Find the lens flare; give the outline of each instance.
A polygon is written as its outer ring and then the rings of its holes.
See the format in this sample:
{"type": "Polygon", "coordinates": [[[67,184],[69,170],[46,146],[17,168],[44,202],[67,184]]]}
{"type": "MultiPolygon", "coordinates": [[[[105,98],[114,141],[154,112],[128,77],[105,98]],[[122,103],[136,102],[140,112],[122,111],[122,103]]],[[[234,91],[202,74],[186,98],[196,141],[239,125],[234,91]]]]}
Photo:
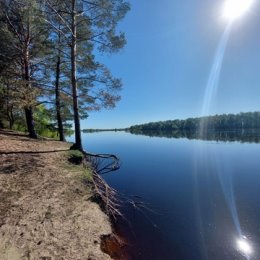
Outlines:
{"type": "Polygon", "coordinates": [[[249,10],[252,5],[254,1],[255,0],[227,0],[224,7],[224,17],[227,19],[233,20],[241,16],[249,10]]]}
{"type": "Polygon", "coordinates": [[[201,116],[205,116],[209,115],[211,106],[214,99],[217,93],[220,76],[223,63],[223,61],[227,44],[229,37],[231,31],[232,23],[229,23],[226,28],[222,36],[217,49],[211,69],[207,84],[205,91],[202,109],[201,114],[201,116]]]}

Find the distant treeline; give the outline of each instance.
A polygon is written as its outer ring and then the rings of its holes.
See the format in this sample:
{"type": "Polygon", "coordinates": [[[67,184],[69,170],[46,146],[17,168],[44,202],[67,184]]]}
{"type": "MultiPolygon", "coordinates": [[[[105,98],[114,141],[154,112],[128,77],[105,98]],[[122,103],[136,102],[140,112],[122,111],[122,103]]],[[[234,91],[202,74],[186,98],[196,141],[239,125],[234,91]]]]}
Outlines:
{"type": "Polygon", "coordinates": [[[186,130],[178,131],[180,130],[170,131],[164,131],[152,130],[140,131],[142,130],[136,131],[131,131],[131,134],[138,135],[142,135],[152,137],[170,138],[179,139],[185,138],[191,140],[202,140],[222,142],[235,142],[235,141],[243,143],[260,143],[260,131],[257,129],[248,129],[244,130],[240,129],[241,130],[237,130],[223,131],[219,130],[217,131],[211,130],[213,131],[208,131],[205,133],[200,133],[199,131],[189,130],[190,131],[186,130]]]}
{"type": "Polygon", "coordinates": [[[138,125],[131,126],[129,129],[130,132],[135,133],[146,131],[188,131],[192,130],[195,131],[199,131],[202,126],[208,130],[215,130],[222,131],[244,129],[260,129],[260,112],[246,112],[248,113],[232,114],[228,114],[209,116],[207,117],[189,118],[185,120],[170,120],[166,121],[154,122],[138,125]]]}
{"type": "Polygon", "coordinates": [[[102,132],[114,131],[116,132],[117,131],[125,131],[128,129],[122,128],[114,128],[112,129],[83,129],[83,132],[86,133],[102,132]]]}

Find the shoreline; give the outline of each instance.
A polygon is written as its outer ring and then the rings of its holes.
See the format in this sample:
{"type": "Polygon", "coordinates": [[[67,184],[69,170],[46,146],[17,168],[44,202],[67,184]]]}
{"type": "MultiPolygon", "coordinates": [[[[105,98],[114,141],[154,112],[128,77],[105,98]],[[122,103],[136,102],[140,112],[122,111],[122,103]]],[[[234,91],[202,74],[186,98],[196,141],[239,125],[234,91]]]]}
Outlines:
{"type": "MultiPolygon", "coordinates": [[[[0,254],[4,260],[71,259],[107,260],[112,259],[107,253],[113,255],[112,251],[105,253],[101,249],[110,248],[111,242],[104,243],[104,238],[113,237],[115,227],[109,218],[101,209],[98,204],[91,201],[92,192],[90,187],[83,184],[83,175],[91,174],[90,169],[83,173],[79,166],[69,163],[67,158],[70,156],[69,143],[50,140],[31,140],[25,134],[7,130],[0,130],[0,194],[3,199],[0,203],[0,254]]],[[[122,245],[118,244],[114,252],[120,251],[122,245]]]]}

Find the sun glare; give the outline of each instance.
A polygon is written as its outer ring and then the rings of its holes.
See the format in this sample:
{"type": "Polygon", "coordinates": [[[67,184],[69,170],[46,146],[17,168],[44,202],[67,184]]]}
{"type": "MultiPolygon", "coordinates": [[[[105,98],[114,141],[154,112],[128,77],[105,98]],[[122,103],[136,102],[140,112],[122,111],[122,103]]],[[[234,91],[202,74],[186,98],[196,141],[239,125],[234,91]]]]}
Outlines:
{"type": "Polygon", "coordinates": [[[225,6],[224,9],[224,17],[228,19],[233,20],[241,16],[249,10],[252,5],[254,0],[226,0],[225,6]]]}
{"type": "Polygon", "coordinates": [[[251,255],[253,251],[251,246],[249,242],[246,237],[243,237],[237,240],[237,246],[239,251],[243,254],[247,256],[251,255]]]}

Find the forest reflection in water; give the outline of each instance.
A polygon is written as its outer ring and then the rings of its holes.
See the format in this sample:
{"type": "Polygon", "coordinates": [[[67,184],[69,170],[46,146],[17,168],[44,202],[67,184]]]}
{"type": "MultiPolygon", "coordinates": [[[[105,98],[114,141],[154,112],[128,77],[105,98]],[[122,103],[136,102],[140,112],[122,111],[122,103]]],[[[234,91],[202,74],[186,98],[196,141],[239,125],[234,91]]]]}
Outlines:
{"type": "Polygon", "coordinates": [[[235,131],[218,131],[210,130],[202,134],[198,131],[190,130],[191,131],[183,130],[184,131],[178,130],[174,131],[162,130],[129,130],[128,132],[135,135],[142,135],[152,137],[173,138],[177,139],[182,138],[186,138],[191,140],[195,139],[202,140],[214,141],[229,142],[235,142],[235,141],[243,143],[260,143],[260,129],[248,129],[244,130],[240,129],[235,131]]]}

